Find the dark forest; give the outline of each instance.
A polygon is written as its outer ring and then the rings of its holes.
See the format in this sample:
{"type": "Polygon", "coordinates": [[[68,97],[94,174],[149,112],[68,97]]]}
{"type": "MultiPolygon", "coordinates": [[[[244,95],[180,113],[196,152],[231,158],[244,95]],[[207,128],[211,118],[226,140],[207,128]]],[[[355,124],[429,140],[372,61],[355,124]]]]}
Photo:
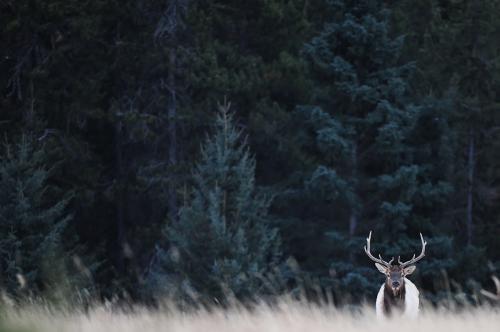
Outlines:
{"type": "Polygon", "coordinates": [[[232,299],[248,301],[288,294],[316,299],[329,294],[336,303],[350,303],[374,297],[384,278],[362,250],[371,230],[373,254],[408,260],[421,250],[420,232],[428,243],[426,253],[411,278],[428,301],[436,303],[454,294],[469,301],[480,301],[479,289],[493,289],[491,276],[500,274],[500,31],[500,0],[259,0],[249,1],[227,0],[90,0],[1,0],[0,9],[0,287],[13,298],[40,297],[56,301],[70,298],[76,301],[117,298],[149,305],[167,297],[183,303],[201,302],[223,304],[232,299]]]}

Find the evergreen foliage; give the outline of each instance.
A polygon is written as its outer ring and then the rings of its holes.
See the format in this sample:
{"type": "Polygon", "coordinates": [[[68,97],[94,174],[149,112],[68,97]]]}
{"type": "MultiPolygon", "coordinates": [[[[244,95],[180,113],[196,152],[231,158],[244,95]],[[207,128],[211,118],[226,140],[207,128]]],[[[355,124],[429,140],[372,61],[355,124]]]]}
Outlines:
{"type": "Polygon", "coordinates": [[[43,148],[38,148],[28,136],[22,136],[19,142],[12,144],[5,144],[0,161],[0,183],[2,190],[0,197],[0,213],[1,223],[0,240],[2,287],[12,294],[19,295],[38,291],[57,286],[62,274],[60,263],[67,259],[69,252],[65,252],[63,244],[63,234],[71,217],[66,210],[71,196],[59,192],[49,181],[53,169],[48,166],[47,154],[43,148]]]}
{"type": "MultiPolygon", "coordinates": [[[[178,279],[182,285],[182,296],[200,297],[204,300],[214,298],[221,302],[233,296],[239,299],[250,298],[276,290],[268,289],[263,281],[268,273],[275,273],[279,266],[282,254],[280,250],[280,241],[277,230],[272,224],[272,220],[268,213],[272,198],[255,185],[255,160],[248,150],[248,146],[241,130],[236,127],[233,116],[229,111],[229,104],[220,105],[215,124],[214,133],[206,139],[202,147],[200,159],[195,168],[193,176],[193,192],[185,206],[181,210],[178,222],[168,224],[166,232],[171,247],[169,254],[161,253],[158,267],[166,274],[178,279]]],[[[180,285],[170,284],[166,281],[165,287],[176,288],[180,285]]]]}
{"type": "Polygon", "coordinates": [[[308,296],[318,297],[315,287],[332,288],[340,296],[353,291],[372,297],[382,279],[362,250],[368,230],[373,230],[374,253],[407,257],[419,248],[419,231],[429,240],[427,255],[412,278],[427,297],[438,302],[446,290],[442,270],[469,292],[475,281],[486,282],[500,267],[500,148],[498,38],[500,1],[471,0],[286,0],[114,1],[0,1],[0,132],[7,145],[1,152],[0,247],[2,286],[14,294],[19,290],[17,274],[23,275],[28,285],[22,292],[38,295],[53,284],[78,285],[82,276],[71,272],[67,259],[85,246],[90,266],[100,265],[91,279],[103,298],[149,299],[163,292],[183,299],[197,297],[222,301],[228,294],[244,299],[269,292],[267,273],[281,267],[279,257],[295,257],[301,270],[275,290],[305,289],[308,296]],[[226,95],[238,110],[238,121],[250,138],[244,140],[231,115],[220,113],[215,134],[205,141],[205,133],[213,124],[211,109],[226,95]],[[270,189],[272,200],[262,192],[263,186],[270,189]]]}
{"type": "MultiPolygon", "coordinates": [[[[359,245],[363,241],[358,228],[367,233],[371,229],[384,238],[382,252],[388,255],[409,254],[418,247],[418,231],[432,235],[432,223],[436,217],[427,210],[442,207],[453,187],[426,158],[421,158],[420,153],[436,142],[421,141],[415,142],[414,137],[419,135],[418,124],[423,119],[426,107],[410,104],[409,85],[414,63],[399,63],[403,39],[390,37],[390,16],[382,1],[337,1],[331,4],[336,10],[335,19],[325,25],[319,35],[306,45],[305,51],[322,84],[315,99],[319,106],[299,108],[301,115],[309,124],[314,133],[315,144],[320,153],[317,158],[319,164],[305,183],[305,189],[314,193],[315,200],[323,201],[335,214],[328,212],[308,216],[319,218],[328,217],[331,221],[319,226],[322,233],[329,229],[328,235],[335,244],[328,253],[334,256],[330,270],[335,272],[334,284],[343,290],[348,289],[353,293],[362,290],[373,295],[377,288],[379,279],[358,260],[354,260],[355,254],[360,252],[359,245]]],[[[436,253],[442,249],[435,248],[434,260],[439,260],[443,268],[452,268],[436,253]]],[[[434,243],[448,243],[437,237],[434,243]]]]}

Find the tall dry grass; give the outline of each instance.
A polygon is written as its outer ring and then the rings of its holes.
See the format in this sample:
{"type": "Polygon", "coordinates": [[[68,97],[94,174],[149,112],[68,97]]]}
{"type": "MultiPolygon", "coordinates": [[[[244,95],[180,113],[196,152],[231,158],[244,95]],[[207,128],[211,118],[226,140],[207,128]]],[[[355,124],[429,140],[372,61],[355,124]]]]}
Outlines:
{"type": "Polygon", "coordinates": [[[320,306],[287,301],[273,306],[261,305],[251,310],[242,308],[203,310],[187,312],[174,309],[154,309],[136,308],[125,311],[99,306],[85,312],[53,310],[43,306],[33,306],[20,309],[9,309],[3,312],[4,327],[11,331],[51,331],[112,332],[112,331],[135,332],[165,331],[172,332],[289,332],[327,332],[338,331],[347,332],[382,331],[396,331],[461,332],[500,331],[500,312],[498,308],[472,308],[458,312],[439,310],[423,311],[417,320],[411,321],[396,318],[388,321],[377,321],[373,309],[369,308],[348,312],[339,310],[327,305],[320,306]]]}

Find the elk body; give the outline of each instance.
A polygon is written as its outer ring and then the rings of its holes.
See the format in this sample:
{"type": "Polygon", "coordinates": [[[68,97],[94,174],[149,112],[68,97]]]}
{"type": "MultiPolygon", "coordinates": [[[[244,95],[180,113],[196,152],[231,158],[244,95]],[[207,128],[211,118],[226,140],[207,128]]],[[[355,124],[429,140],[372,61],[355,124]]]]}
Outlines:
{"type": "Polygon", "coordinates": [[[415,318],[418,316],[419,308],[419,292],[415,285],[409,280],[406,277],[415,271],[415,263],[425,256],[425,248],[427,243],[424,240],[422,234],[420,234],[422,245],[422,249],[420,254],[417,258],[414,254],[413,258],[405,262],[401,262],[400,257],[398,257],[397,265],[393,265],[394,257],[388,262],[384,261],[381,256],[377,258],[372,255],[370,249],[371,231],[367,240],[367,244],[364,249],[369,258],[374,261],[378,270],[386,276],[385,282],[381,287],[378,293],[376,301],[376,314],[378,318],[388,317],[394,315],[403,315],[404,317],[415,318]]]}

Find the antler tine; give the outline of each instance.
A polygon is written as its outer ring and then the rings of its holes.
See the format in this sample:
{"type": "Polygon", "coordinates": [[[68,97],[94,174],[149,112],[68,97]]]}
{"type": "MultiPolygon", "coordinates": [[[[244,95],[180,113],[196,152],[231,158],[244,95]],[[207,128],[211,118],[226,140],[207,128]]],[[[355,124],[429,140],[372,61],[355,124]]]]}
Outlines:
{"type": "Polygon", "coordinates": [[[499,301],[500,301],[500,279],[494,276],[492,276],[496,289],[496,294],[493,293],[485,290],[483,289],[480,290],[481,294],[482,294],[492,300],[499,301]]]}
{"type": "Polygon", "coordinates": [[[494,282],[497,292],[498,297],[500,300],[500,278],[499,280],[496,276],[492,276],[492,278],[494,282]]]}
{"type": "Polygon", "coordinates": [[[420,236],[422,245],[422,249],[420,254],[417,258],[415,254],[413,256],[409,261],[403,262],[400,261],[400,257],[398,257],[398,262],[400,265],[400,266],[404,267],[417,262],[422,259],[425,255],[425,250],[427,243],[424,239],[422,233],[420,233],[420,236]]]}
{"type": "MultiPolygon", "coordinates": [[[[398,257],[398,264],[403,265],[407,265],[406,262],[401,262],[400,257],[399,255],[398,257]]],[[[410,260],[411,261],[415,259],[416,257],[416,256],[414,253],[413,256],[410,260]]]]}
{"type": "Polygon", "coordinates": [[[394,256],[389,262],[384,261],[379,253],[379,258],[374,257],[371,253],[370,248],[371,236],[372,232],[371,230],[367,239],[366,238],[367,243],[365,247],[364,248],[365,252],[371,260],[372,260],[385,266],[390,267],[392,262],[394,260],[394,256]]]}

